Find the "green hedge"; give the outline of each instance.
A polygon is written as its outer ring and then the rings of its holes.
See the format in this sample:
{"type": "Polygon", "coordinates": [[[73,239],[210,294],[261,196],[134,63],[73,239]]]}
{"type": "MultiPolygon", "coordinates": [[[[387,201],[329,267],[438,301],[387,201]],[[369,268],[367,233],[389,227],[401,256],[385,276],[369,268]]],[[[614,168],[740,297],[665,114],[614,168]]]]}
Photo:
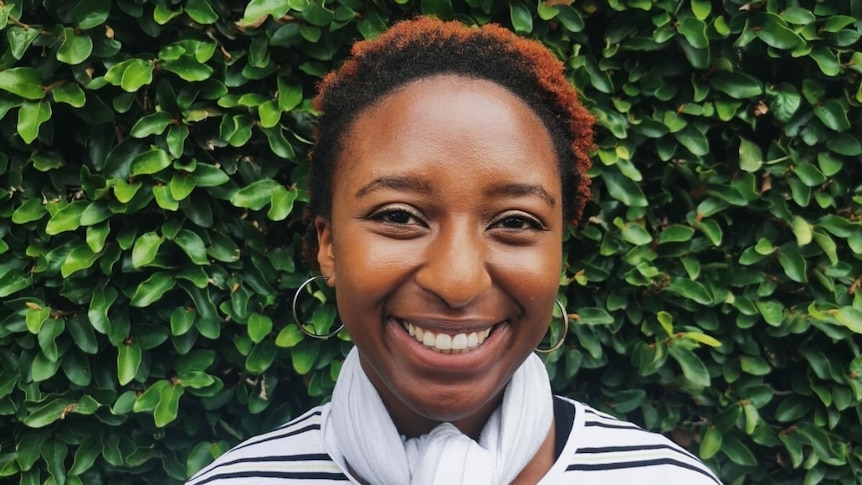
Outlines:
{"type": "MultiPolygon", "coordinates": [[[[599,124],[589,219],[568,237],[561,295],[577,318],[564,348],[548,357],[555,389],[669,435],[706,460],[728,484],[858,483],[862,467],[862,264],[862,85],[862,1],[558,0],[539,1],[443,0],[251,0],[18,0],[0,6],[0,453],[0,480],[24,484],[178,483],[239,440],[272,427],[327,397],[350,341],[346,335],[323,343],[303,337],[289,319],[289,296],[309,272],[300,255],[300,214],[306,195],[303,179],[315,115],[309,105],[317,80],[344,57],[350,45],[418,12],[481,23],[495,21],[543,42],[563,59],[599,124]]],[[[313,322],[321,333],[334,323],[332,299],[314,309],[313,322]]]]}

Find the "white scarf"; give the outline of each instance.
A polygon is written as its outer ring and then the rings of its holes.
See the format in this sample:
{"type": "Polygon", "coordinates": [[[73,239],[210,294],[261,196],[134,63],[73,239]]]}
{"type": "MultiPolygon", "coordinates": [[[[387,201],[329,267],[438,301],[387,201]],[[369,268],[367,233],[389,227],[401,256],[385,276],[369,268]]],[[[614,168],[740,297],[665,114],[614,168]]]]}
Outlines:
{"type": "Polygon", "coordinates": [[[327,452],[344,467],[348,465],[357,476],[371,485],[508,485],[532,459],[547,436],[553,420],[553,405],[548,376],[543,363],[535,354],[531,354],[515,373],[504,391],[503,402],[493,413],[482,431],[478,443],[449,423],[442,423],[425,436],[409,439],[400,436],[376,390],[361,368],[358,352],[354,347],[346,358],[334,389],[331,410],[322,425],[327,452]]]}

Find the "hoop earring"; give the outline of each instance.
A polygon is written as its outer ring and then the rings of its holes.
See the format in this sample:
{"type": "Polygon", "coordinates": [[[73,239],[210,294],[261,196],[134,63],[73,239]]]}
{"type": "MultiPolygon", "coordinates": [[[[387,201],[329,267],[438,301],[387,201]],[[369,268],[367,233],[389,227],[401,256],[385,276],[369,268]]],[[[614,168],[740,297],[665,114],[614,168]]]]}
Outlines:
{"type": "Polygon", "coordinates": [[[568,331],[569,323],[567,311],[565,307],[559,300],[560,299],[555,299],[555,303],[561,311],[563,319],[563,325],[564,327],[562,335],[558,341],[552,346],[546,349],[536,348],[535,351],[541,353],[550,353],[560,348],[563,344],[567,335],[568,331]]]}
{"type": "Polygon", "coordinates": [[[299,318],[297,310],[297,304],[302,290],[309,284],[314,281],[322,279],[328,281],[329,277],[317,275],[319,276],[311,276],[302,283],[296,291],[292,303],[292,313],[295,321],[301,331],[306,335],[313,338],[325,340],[330,338],[338,333],[343,327],[343,323],[336,328],[335,330],[323,335],[313,333],[306,329],[304,325],[299,318]]]}

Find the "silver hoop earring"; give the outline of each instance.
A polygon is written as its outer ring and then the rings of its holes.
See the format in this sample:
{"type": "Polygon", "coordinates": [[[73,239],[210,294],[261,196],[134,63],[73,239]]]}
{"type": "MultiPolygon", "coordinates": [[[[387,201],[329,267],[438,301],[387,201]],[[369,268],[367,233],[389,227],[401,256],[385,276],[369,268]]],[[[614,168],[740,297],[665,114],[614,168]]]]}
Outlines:
{"type": "Polygon", "coordinates": [[[563,332],[559,340],[552,346],[546,349],[536,348],[535,351],[541,353],[550,353],[560,348],[563,344],[566,338],[568,331],[569,323],[567,311],[565,307],[559,300],[560,299],[555,299],[555,302],[561,311],[563,320],[563,332]]]}
{"type": "Polygon", "coordinates": [[[297,304],[301,293],[306,286],[312,282],[321,279],[325,281],[329,279],[328,277],[319,275],[317,276],[311,276],[302,283],[296,291],[292,303],[292,311],[294,319],[300,330],[307,336],[318,339],[328,339],[337,334],[343,327],[343,323],[336,328],[335,330],[323,335],[317,334],[310,332],[300,320],[297,309],[297,304]]]}

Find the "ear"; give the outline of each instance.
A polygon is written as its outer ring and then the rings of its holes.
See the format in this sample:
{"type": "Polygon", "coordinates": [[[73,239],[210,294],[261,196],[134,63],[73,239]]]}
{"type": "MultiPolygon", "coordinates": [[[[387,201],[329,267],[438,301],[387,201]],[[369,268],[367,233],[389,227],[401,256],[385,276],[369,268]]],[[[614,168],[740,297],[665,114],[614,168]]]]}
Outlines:
{"type": "Polygon", "coordinates": [[[328,286],[335,287],[336,260],[333,245],[331,221],[321,216],[317,216],[314,222],[317,234],[318,246],[317,258],[322,275],[328,277],[327,282],[328,286]]]}

